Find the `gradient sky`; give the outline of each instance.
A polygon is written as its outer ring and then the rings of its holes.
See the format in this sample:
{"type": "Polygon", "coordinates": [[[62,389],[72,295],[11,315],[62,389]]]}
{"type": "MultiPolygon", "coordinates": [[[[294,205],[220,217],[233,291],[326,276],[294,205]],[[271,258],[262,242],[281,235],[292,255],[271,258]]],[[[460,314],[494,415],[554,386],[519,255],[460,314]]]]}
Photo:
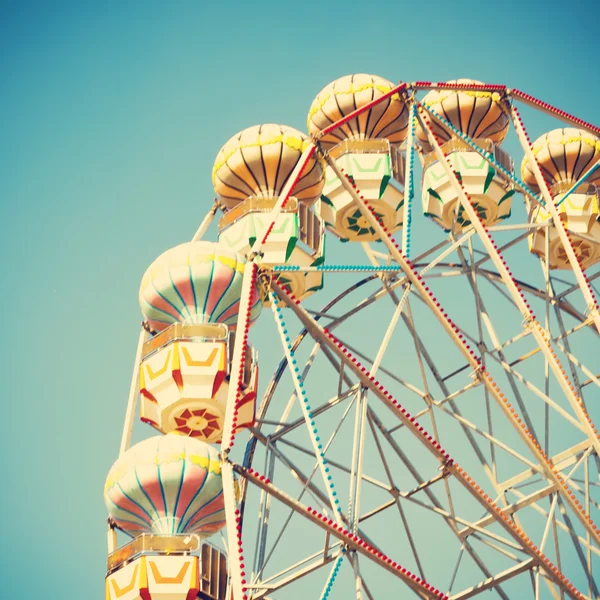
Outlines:
{"type": "Polygon", "coordinates": [[[76,600],[102,597],[106,555],[103,482],[117,453],[140,321],[137,293],[143,271],[160,252],[191,237],[213,197],[210,175],[213,160],[222,143],[242,128],[264,122],[280,122],[305,130],[305,117],[313,97],[329,81],[352,72],[375,73],[392,80],[444,80],[463,76],[520,88],[589,121],[600,124],[597,31],[600,8],[585,1],[454,2],[225,2],[132,0],[116,2],[37,2],[0,1],[0,197],[4,327],[2,461],[3,481],[0,505],[5,516],[1,598],[43,597],[49,600],[76,600]]]}

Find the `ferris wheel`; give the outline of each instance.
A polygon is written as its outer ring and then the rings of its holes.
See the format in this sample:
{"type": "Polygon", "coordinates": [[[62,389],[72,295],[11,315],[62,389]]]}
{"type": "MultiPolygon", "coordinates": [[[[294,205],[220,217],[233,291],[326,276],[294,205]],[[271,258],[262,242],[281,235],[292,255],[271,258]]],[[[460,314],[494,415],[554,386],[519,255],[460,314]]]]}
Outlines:
{"type": "Polygon", "coordinates": [[[146,270],[139,293],[143,319],[119,455],[106,480],[105,499],[109,514],[107,600],[174,600],[447,598],[461,600],[487,593],[503,599],[600,598],[600,408],[600,308],[596,286],[600,273],[600,129],[517,90],[470,80],[394,84],[374,75],[354,75],[335,80],[318,94],[308,112],[308,136],[290,127],[270,124],[248,128],[231,138],[218,153],[212,174],[217,199],[191,241],[166,251],[146,270]],[[154,436],[130,446],[138,403],[140,420],[157,430],[154,436]],[[203,239],[218,211],[218,242],[203,239]],[[532,143],[529,124],[542,134],[532,143]],[[259,384],[259,369],[273,374],[259,384]]]}

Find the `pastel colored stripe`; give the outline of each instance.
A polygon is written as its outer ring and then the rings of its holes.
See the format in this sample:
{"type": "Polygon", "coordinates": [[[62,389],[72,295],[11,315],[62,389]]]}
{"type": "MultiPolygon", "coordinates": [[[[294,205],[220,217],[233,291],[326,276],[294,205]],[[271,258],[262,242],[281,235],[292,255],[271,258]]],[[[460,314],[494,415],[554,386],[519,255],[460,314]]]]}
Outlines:
{"type": "Polygon", "coordinates": [[[239,308],[240,302],[238,298],[234,303],[230,305],[217,316],[215,318],[216,321],[221,322],[227,322],[235,318],[230,324],[234,324],[237,319],[236,318],[239,312],[239,308]]]}
{"type": "Polygon", "coordinates": [[[236,272],[228,287],[220,293],[218,302],[212,310],[212,317],[214,321],[219,319],[218,314],[223,312],[224,308],[229,306],[237,302],[239,304],[241,296],[242,275],[236,272]]]}
{"type": "Polygon", "coordinates": [[[224,508],[218,508],[215,510],[204,513],[201,515],[197,515],[186,524],[185,527],[180,530],[181,533],[199,533],[206,534],[211,529],[211,525],[213,526],[224,521],[225,521],[225,513],[224,508]]]}
{"type": "Polygon", "coordinates": [[[177,508],[174,515],[179,519],[183,519],[187,510],[193,502],[194,498],[203,487],[206,481],[208,474],[206,470],[190,463],[189,462],[183,475],[183,486],[181,491],[177,508]]]}
{"type": "MultiPolygon", "coordinates": [[[[201,494],[207,484],[208,476],[208,471],[206,475],[199,486],[195,491],[189,503],[186,503],[184,511],[180,518],[180,523],[183,523],[187,516],[188,512],[193,516],[195,513],[194,504],[198,502],[201,494]]],[[[185,531],[181,526],[179,531],[185,531]]]]}
{"type": "Polygon", "coordinates": [[[222,492],[222,481],[220,477],[209,477],[203,488],[202,493],[200,496],[195,497],[182,521],[182,526],[185,527],[185,523],[188,523],[194,519],[195,515],[222,492]]]}
{"type": "Polygon", "coordinates": [[[137,527],[141,527],[147,529],[151,527],[152,520],[149,518],[147,519],[140,516],[134,512],[122,506],[122,498],[117,501],[108,495],[107,499],[114,508],[111,512],[116,519],[120,522],[124,520],[128,522],[136,524],[137,527]]]}
{"type": "Polygon", "coordinates": [[[190,314],[187,307],[183,301],[179,292],[177,289],[169,271],[164,276],[165,281],[161,283],[160,279],[157,279],[154,285],[158,295],[169,304],[179,313],[179,318],[184,319],[190,314]]]}
{"type": "MultiPolygon", "coordinates": [[[[176,519],[178,519],[178,512],[181,495],[185,480],[187,460],[183,460],[182,462],[180,482],[178,487],[173,510],[173,514],[176,519]]],[[[171,533],[175,533],[174,529],[171,533]]]]}
{"type": "MultiPolygon", "coordinates": [[[[239,311],[239,300],[229,306],[221,313],[215,317],[215,320],[219,322],[225,322],[233,324],[237,323],[237,315],[239,311]]],[[[261,308],[261,302],[256,291],[255,293],[256,301],[252,307],[251,311],[250,320],[251,323],[257,319],[260,313],[261,308]]]]}
{"type": "MultiPolygon", "coordinates": [[[[204,532],[204,527],[207,520],[213,513],[199,516],[195,512],[191,517],[186,520],[180,520],[178,526],[179,533],[193,533],[204,532]]],[[[219,514],[218,518],[222,520],[225,518],[224,514],[219,514]]],[[[212,512],[217,513],[217,512],[221,513],[220,509],[212,512]]]]}
{"type": "MultiPolygon", "coordinates": [[[[239,308],[240,298],[239,298],[229,305],[219,314],[215,316],[215,320],[224,322],[231,318],[232,315],[237,315],[239,308]]],[[[262,308],[262,304],[260,298],[256,289],[253,292],[253,298],[254,302],[252,306],[250,318],[251,322],[255,321],[259,314],[262,308]]]]}
{"type": "Polygon", "coordinates": [[[203,527],[201,521],[206,520],[210,517],[224,511],[224,505],[223,492],[221,489],[215,497],[204,505],[188,520],[182,530],[185,532],[203,527]]]}
{"type": "Polygon", "coordinates": [[[205,305],[205,314],[210,315],[213,320],[215,311],[235,280],[238,276],[236,271],[232,269],[227,269],[227,267],[221,267],[220,276],[213,283],[207,295],[205,305]],[[229,278],[225,278],[225,274],[229,274],[229,278]]]}
{"type": "Polygon", "coordinates": [[[211,535],[221,530],[226,524],[224,517],[223,520],[217,521],[213,523],[209,523],[204,525],[203,530],[203,535],[211,535]]]}
{"type": "MultiPolygon", "coordinates": [[[[189,303],[186,301],[181,292],[179,284],[179,279],[177,276],[177,270],[169,270],[169,277],[171,285],[171,288],[167,288],[166,293],[170,295],[171,290],[176,294],[176,298],[174,295],[173,297],[177,306],[177,300],[178,298],[180,308],[180,312],[185,313],[189,316],[191,316],[190,310],[189,308],[192,304],[191,300],[193,299],[193,293],[189,303]]],[[[187,280],[187,273],[184,279],[187,280]]]]}
{"type": "Polygon", "coordinates": [[[196,511],[188,520],[188,527],[197,523],[201,520],[208,522],[212,522],[214,519],[210,518],[224,511],[224,501],[223,490],[219,489],[216,494],[196,511]]]}
{"type": "Polygon", "coordinates": [[[118,508],[138,517],[142,520],[151,523],[153,517],[147,510],[124,491],[118,483],[107,493],[108,497],[118,508]]]}
{"type": "Polygon", "coordinates": [[[179,462],[181,463],[171,463],[166,465],[162,464],[158,466],[158,477],[162,499],[165,509],[165,516],[170,516],[174,515],[175,503],[176,503],[177,489],[175,486],[169,484],[165,485],[165,482],[172,482],[173,471],[181,472],[181,466],[184,461],[179,462]]]}
{"type": "Polygon", "coordinates": [[[194,305],[197,312],[197,297],[193,282],[193,275],[192,268],[191,264],[188,264],[188,275],[189,285],[192,291],[194,301],[194,305]]]}
{"type": "MultiPolygon", "coordinates": [[[[169,461],[169,456],[172,455],[173,451],[169,446],[169,440],[163,436],[159,439],[156,450],[157,476],[158,486],[160,491],[160,495],[164,509],[164,518],[173,515],[167,498],[168,494],[163,481],[163,475],[169,475],[172,467],[178,463],[169,461]]],[[[172,284],[173,284],[170,274],[169,273],[169,278],[172,284]]],[[[170,480],[167,476],[167,482],[170,480]]],[[[169,533],[168,530],[163,533],[169,533]]]]}
{"type": "Polygon", "coordinates": [[[172,304],[172,303],[156,290],[155,293],[146,293],[144,300],[150,307],[152,309],[156,310],[165,315],[169,315],[173,320],[180,320],[185,317],[177,306],[172,304]]]}
{"type": "Polygon", "coordinates": [[[196,302],[196,296],[190,276],[190,270],[188,266],[183,266],[171,271],[171,279],[175,289],[177,292],[182,303],[186,308],[188,312],[195,314],[199,311],[196,302]]]}
{"type": "Polygon", "coordinates": [[[165,508],[162,500],[162,496],[158,479],[158,465],[144,465],[141,473],[139,473],[138,468],[134,468],[134,471],[140,491],[141,491],[153,507],[158,518],[165,516],[165,508]]]}
{"type": "Polygon", "coordinates": [[[178,312],[171,307],[165,310],[163,310],[154,304],[152,303],[156,299],[150,299],[150,301],[144,299],[142,302],[142,308],[145,315],[148,319],[154,319],[158,321],[163,321],[169,323],[171,323],[182,320],[178,312]],[[177,313],[176,317],[173,313],[177,313]]]}
{"type": "Polygon", "coordinates": [[[202,315],[208,315],[211,313],[207,310],[207,306],[209,298],[214,292],[213,285],[213,281],[215,273],[216,262],[212,262],[211,267],[210,273],[208,281],[205,285],[206,288],[204,302],[202,309],[202,315]]]}
{"type": "Polygon", "coordinates": [[[148,318],[147,320],[149,325],[151,329],[156,331],[160,331],[164,329],[173,323],[173,321],[169,321],[167,322],[152,318],[148,318]]]}
{"type": "Polygon", "coordinates": [[[124,530],[134,537],[142,534],[148,532],[148,527],[141,527],[137,524],[123,519],[119,519],[118,523],[120,528],[124,530]]]}
{"type": "Polygon", "coordinates": [[[160,323],[172,324],[175,320],[179,321],[181,317],[174,317],[171,311],[167,312],[160,309],[153,305],[145,298],[140,298],[140,304],[142,311],[148,320],[154,320],[160,323]]]}
{"type": "Polygon", "coordinates": [[[127,490],[126,494],[131,500],[133,502],[141,507],[143,512],[147,514],[151,522],[156,518],[157,514],[156,508],[152,502],[147,496],[142,488],[141,488],[139,479],[135,470],[131,471],[120,476],[117,473],[117,481],[116,485],[123,491],[127,490]]]}
{"type": "Polygon", "coordinates": [[[181,311],[184,306],[180,296],[174,286],[170,269],[166,269],[161,272],[152,280],[150,285],[145,288],[145,297],[153,299],[157,297],[161,298],[167,305],[172,307],[176,312],[176,314],[185,317],[185,312],[181,311]]]}
{"type": "Polygon", "coordinates": [[[213,269],[213,262],[199,262],[191,265],[191,275],[194,293],[196,298],[197,312],[202,311],[205,303],[206,296],[209,292],[209,288],[207,285],[207,281],[211,276],[213,269]]]}

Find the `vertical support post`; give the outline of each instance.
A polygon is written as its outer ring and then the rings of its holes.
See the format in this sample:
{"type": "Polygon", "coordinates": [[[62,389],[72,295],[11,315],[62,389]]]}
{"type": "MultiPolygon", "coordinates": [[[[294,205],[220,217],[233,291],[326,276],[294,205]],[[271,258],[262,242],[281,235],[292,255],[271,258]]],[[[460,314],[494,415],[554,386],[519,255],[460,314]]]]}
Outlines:
{"type": "Polygon", "coordinates": [[[412,206],[414,199],[414,167],[415,145],[415,132],[416,108],[414,102],[410,105],[409,118],[409,132],[407,140],[407,146],[404,196],[405,200],[404,209],[404,220],[402,232],[402,250],[406,257],[410,259],[410,243],[412,219],[412,206]]]}
{"type": "MultiPolygon", "coordinates": [[[[401,252],[382,226],[366,202],[362,200],[354,184],[350,183],[331,158],[326,155],[326,160],[367,221],[379,234],[390,254],[422,297],[424,302],[433,312],[455,345],[475,371],[479,372],[481,380],[505,415],[514,426],[516,431],[538,461],[548,479],[555,484],[565,501],[575,513],[585,529],[589,531],[596,541],[600,541],[600,530],[596,530],[588,515],[569,494],[570,490],[558,476],[549,460],[536,445],[536,441],[522,425],[517,426],[514,414],[510,412],[507,400],[490,374],[483,370],[479,359],[458,334],[456,328],[425,286],[415,268],[401,252]]],[[[524,298],[520,296],[510,272],[503,262],[490,237],[458,182],[437,142],[429,130],[428,126],[424,125],[437,156],[444,168],[446,175],[450,178],[469,217],[480,235],[483,244],[515,300],[515,304],[522,313],[532,317],[524,298]]],[[[591,423],[582,410],[561,373],[556,357],[552,355],[536,321],[532,320],[532,332],[544,353],[549,359],[554,368],[558,370],[555,374],[565,393],[574,406],[587,433],[594,445],[599,445],[600,441],[591,427],[591,423]]]]}
{"type": "Polygon", "coordinates": [[[278,298],[275,294],[271,292],[271,307],[289,369],[293,380],[297,398],[310,436],[311,442],[327,493],[331,510],[338,525],[343,526],[344,522],[341,513],[341,507],[335,490],[332,476],[325,457],[325,449],[319,439],[317,426],[314,421],[314,416],[311,410],[308,397],[304,388],[304,383],[292,349],[285,323],[282,316],[278,298]]]}
{"type": "Polygon", "coordinates": [[[143,346],[146,339],[146,331],[141,330],[139,337],[130,389],[126,413],[122,435],[119,456],[121,456],[130,446],[138,397],[139,371],[143,346]]]}
{"type": "Polygon", "coordinates": [[[208,229],[213,220],[219,205],[216,199],[211,209],[204,218],[194,236],[191,241],[194,242],[200,241],[208,229]]]}
{"type": "Polygon", "coordinates": [[[235,493],[235,485],[232,464],[225,460],[221,462],[221,468],[223,484],[224,503],[227,526],[227,532],[228,550],[230,577],[230,584],[232,592],[231,600],[246,600],[247,596],[245,592],[244,578],[242,566],[243,562],[241,539],[241,533],[238,529],[239,519],[239,511],[237,504],[235,493]]]}
{"type": "Polygon", "coordinates": [[[342,561],[346,551],[343,547],[338,553],[333,566],[332,567],[329,576],[321,593],[320,600],[328,600],[330,593],[332,589],[341,566],[342,561]]]}
{"type": "Polygon", "coordinates": [[[233,469],[227,458],[234,444],[237,413],[237,401],[242,382],[249,327],[252,294],[256,281],[260,252],[270,233],[278,217],[289,198],[307,163],[315,152],[315,145],[309,144],[302,155],[271,212],[266,220],[266,228],[263,236],[258,238],[252,248],[243,274],[239,316],[233,354],[232,365],[221,446],[221,464],[224,489],[224,498],[227,528],[227,536],[229,548],[229,559],[233,600],[246,600],[243,567],[241,533],[238,528],[240,522],[235,491],[233,469]]]}
{"type": "Polygon", "coordinates": [[[233,439],[235,435],[235,422],[237,418],[237,403],[243,379],[248,334],[250,323],[251,302],[256,281],[256,271],[257,267],[253,260],[245,265],[242,281],[239,315],[235,339],[227,402],[221,446],[222,454],[227,454],[233,444],[233,439]]]}
{"type": "Polygon", "coordinates": [[[353,533],[356,534],[358,530],[360,514],[360,508],[361,488],[363,469],[364,447],[368,402],[366,389],[361,387],[356,393],[355,420],[352,457],[351,464],[348,515],[349,524],[353,533]]]}
{"type": "Polygon", "coordinates": [[[597,301],[588,283],[572,245],[565,226],[561,219],[558,211],[534,154],[526,131],[517,109],[513,106],[511,110],[511,117],[521,145],[529,162],[545,203],[546,210],[551,214],[556,231],[563,246],[572,269],[583,295],[597,330],[600,334],[600,313],[597,301]]]}
{"type": "Polygon", "coordinates": [[[117,535],[116,530],[111,520],[109,518],[108,523],[107,539],[108,553],[110,555],[115,551],[117,547],[117,535]]]}
{"type": "MultiPolygon", "coordinates": [[[[507,265],[503,260],[487,229],[480,219],[462,185],[458,180],[431,129],[428,122],[423,122],[423,127],[439,161],[458,196],[459,200],[502,279],[516,306],[531,330],[532,335],[554,374],[557,382],[561,388],[581,424],[584,431],[600,455],[600,440],[590,419],[580,399],[574,391],[567,377],[563,374],[561,366],[546,336],[545,330],[539,322],[526,301],[507,265]]],[[[581,518],[585,527],[589,528],[587,521],[589,515],[583,515],[580,508],[573,502],[571,497],[567,495],[566,500],[581,518]]],[[[551,206],[561,227],[565,231],[546,186],[547,208],[551,206]]],[[[534,444],[533,451],[543,465],[546,461],[540,456],[541,452],[534,444]]],[[[545,185],[538,165],[534,162],[535,167],[540,178],[538,185],[545,185]]],[[[431,114],[427,108],[421,105],[420,109],[427,118],[431,114]]],[[[526,139],[525,140],[531,156],[529,160],[536,161],[526,139]]],[[[579,265],[571,248],[577,266],[581,272],[579,265]]],[[[520,124],[516,115],[514,120],[520,124]]],[[[600,313],[598,317],[600,324],[600,313]]]]}
{"type": "Polygon", "coordinates": [[[278,217],[289,198],[307,163],[313,155],[316,149],[313,144],[308,144],[282,191],[280,196],[265,222],[265,232],[262,238],[258,237],[252,248],[245,269],[242,284],[239,318],[232,362],[232,375],[230,381],[222,442],[222,451],[227,453],[231,447],[234,427],[233,422],[236,412],[236,401],[241,382],[242,352],[245,352],[249,326],[249,313],[252,288],[256,279],[257,264],[263,244],[266,242],[278,217]],[[238,335],[241,330],[242,335],[238,335]]]}

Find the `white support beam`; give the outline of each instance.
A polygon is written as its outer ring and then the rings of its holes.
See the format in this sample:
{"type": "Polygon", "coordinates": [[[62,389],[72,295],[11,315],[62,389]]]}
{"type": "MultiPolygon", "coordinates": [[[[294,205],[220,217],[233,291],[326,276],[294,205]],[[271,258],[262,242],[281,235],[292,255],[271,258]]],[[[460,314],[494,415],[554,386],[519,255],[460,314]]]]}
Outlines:
{"type": "Polygon", "coordinates": [[[483,592],[497,586],[501,583],[510,579],[532,568],[535,564],[533,559],[528,559],[492,577],[487,579],[472,587],[452,596],[449,600],[466,600],[483,592]]]}
{"type": "Polygon", "coordinates": [[[131,383],[130,386],[128,401],[122,434],[120,446],[119,456],[122,456],[125,451],[130,447],[135,418],[135,413],[137,408],[139,380],[139,371],[142,355],[143,347],[147,334],[143,328],[139,335],[131,383]]]}

